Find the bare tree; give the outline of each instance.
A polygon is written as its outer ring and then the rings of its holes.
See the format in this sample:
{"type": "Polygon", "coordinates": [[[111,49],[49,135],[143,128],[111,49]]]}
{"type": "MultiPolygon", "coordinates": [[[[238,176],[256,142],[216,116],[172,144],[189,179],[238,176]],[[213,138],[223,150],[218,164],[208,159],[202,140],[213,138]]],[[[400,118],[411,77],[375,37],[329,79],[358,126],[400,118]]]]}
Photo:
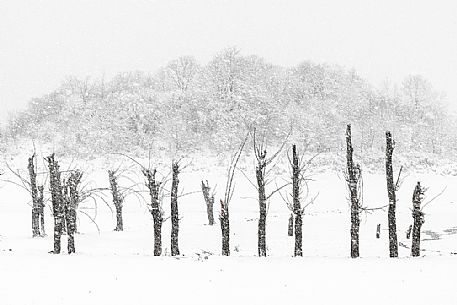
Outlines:
{"type": "Polygon", "coordinates": [[[424,222],[424,214],[421,210],[421,203],[424,197],[425,190],[418,181],[413,194],[412,200],[413,202],[413,210],[412,214],[414,222],[413,221],[412,239],[412,243],[411,254],[413,257],[420,256],[420,233],[421,227],[424,222]]]}
{"type": "Polygon", "coordinates": [[[51,192],[52,206],[54,221],[54,250],[50,252],[54,254],[59,254],[61,250],[61,237],[63,230],[64,215],[62,186],[61,183],[61,176],[58,162],[55,159],[55,155],[53,154],[46,158],[48,164],[50,176],[50,186],[51,192]]]}
{"type": "Polygon", "coordinates": [[[228,169],[226,185],[225,189],[224,198],[220,200],[221,207],[220,218],[222,237],[222,255],[226,256],[230,256],[230,230],[229,209],[229,205],[233,195],[235,187],[234,181],[234,177],[236,169],[237,164],[240,158],[241,154],[243,150],[249,134],[245,138],[237,151],[233,155],[228,169]]]}
{"type": "Polygon", "coordinates": [[[293,184],[292,182],[293,191],[292,189],[293,199],[293,210],[295,217],[295,245],[294,256],[303,256],[302,249],[302,216],[303,212],[301,208],[300,200],[299,195],[300,197],[300,170],[298,157],[296,149],[296,145],[294,144],[292,149],[293,153],[292,160],[292,176],[293,184]]]}
{"type": "Polygon", "coordinates": [[[145,184],[148,190],[150,196],[150,200],[148,206],[150,212],[153,218],[154,226],[154,256],[160,256],[162,252],[162,225],[165,220],[163,216],[164,216],[164,212],[162,208],[163,200],[165,196],[165,190],[164,186],[170,173],[164,176],[162,180],[159,181],[157,178],[158,169],[151,169],[151,152],[149,152],[149,164],[147,168],[134,159],[126,155],[120,154],[128,158],[141,167],[142,172],[146,180],[145,184]]]}
{"type": "Polygon", "coordinates": [[[171,220],[172,224],[171,235],[171,255],[174,256],[180,255],[178,240],[179,228],[179,222],[178,199],[178,187],[179,181],[178,177],[180,170],[179,162],[173,160],[172,165],[172,175],[171,198],[171,220]]]}
{"type": "Polygon", "coordinates": [[[214,217],[213,213],[214,199],[214,193],[210,193],[211,189],[209,185],[208,181],[206,181],[206,185],[202,180],[201,185],[202,191],[206,205],[207,209],[208,224],[210,225],[214,225],[214,217]]]}
{"type": "Polygon", "coordinates": [[[168,76],[172,79],[175,86],[179,90],[183,93],[187,91],[193,80],[198,71],[198,65],[196,61],[193,57],[189,56],[182,56],[177,59],[172,61],[167,65],[166,69],[168,76]]]}
{"type": "MultiPolygon", "coordinates": [[[[299,157],[295,143],[292,146],[292,158],[288,155],[289,162],[291,167],[292,193],[291,192],[292,202],[287,195],[283,196],[280,191],[279,193],[291,212],[289,220],[288,236],[295,236],[294,256],[303,256],[302,244],[303,242],[302,231],[303,221],[302,219],[306,208],[314,202],[318,195],[318,194],[306,202],[305,202],[309,196],[309,189],[306,176],[304,175],[306,167],[314,157],[304,163],[304,154],[299,159],[299,157]],[[304,204],[302,207],[302,200],[304,204]]],[[[291,184],[289,182],[285,185],[291,184]]]]}
{"type": "Polygon", "coordinates": [[[68,243],[68,254],[75,253],[75,246],[74,235],[76,232],[77,209],[80,201],[80,194],[79,187],[83,174],[78,170],[76,170],[71,172],[67,185],[68,189],[68,198],[64,201],[67,203],[65,207],[65,218],[67,227],[68,243]]]}
{"type": "Polygon", "coordinates": [[[353,149],[351,139],[351,126],[349,123],[346,130],[346,137],[347,151],[346,155],[347,163],[347,184],[350,192],[351,212],[351,257],[355,258],[359,257],[359,239],[360,217],[360,211],[359,196],[358,191],[360,186],[361,176],[361,170],[358,164],[354,165],[353,156],[353,149]]]}
{"type": "MultiPolygon", "coordinates": [[[[360,216],[362,212],[369,213],[376,210],[383,210],[386,206],[367,208],[363,203],[363,187],[362,170],[359,164],[354,164],[353,154],[354,150],[352,144],[351,124],[348,124],[346,130],[346,144],[347,148],[346,153],[346,164],[347,166],[345,174],[346,183],[349,193],[349,198],[351,214],[351,228],[350,232],[351,238],[351,257],[356,258],[360,256],[359,249],[360,216]]],[[[380,225],[378,225],[377,232],[380,230],[380,225]]],[[[377,239],[380,234],[377,233],[377,239]]],[[[398,186],[399,181],[397,181],[398,186]]]]}
{"type": "Polygon", "coordinates": [[[156,169],[152,170],[144,168],[142,170],[145,177],[147,181],[146,185],[148,188],[150,195],[150,211],[152,215],[154,223],[154,256],[160,256],[162,251],[162,246],[161,235],[162,225],[164,220],[163,217],[163,211],[161,205],[160,194],[163,189],[163,181],[161,182],[157,181],[156,176],[156,169]]]}
{"type": "Polygon", "coordinates": [[[27,165],[29,180],[23,176],[19,170],[13,170],[9,164],[5,162],[6,166],[11,173],[19,180],[19,182],[13,181],[15,180],[4,179],[4,181],[10,183],[19,187],[27,191],[31,195],[32,218],[32,237],[45,236],[44,219],[44,199],[43,195],[44,189],[43,185],[38,185],[38,180],[37,178],[38,174],[45,174],[43,173],[37,173],[36,154],[34,153],[28,160],[28,167],[27,165]]]}
{"type": "Polygon", "coordinates": [[[123,216],[122,211],[123,207],[124,199],[119,189],[118,184],[118,175],[117,170],[110,170],[109,169],[108,174],[110,185],[110,187],[113,199],[113,203],[115,207],[116,211],[116,227],[113,231],[123,231],[123,216]]]}
{"type": "Polygon", "coordinates": [[[255,168],[257,185],[256,188],[258,192],[259,211],[258,234],[258,255],[262,257],[267,255],[266,246],[266,228],[267,206],[267,202],[273,194],[279,191],[284,187],[291,184],[288,183],[276,189],[268,195],[266,193],[266,185],[270,182],[267,177],[271,171],[271,167],[267,172],[267,167],[273,162],[282,150],[286,142],[284,142],[277,152],[273,154],[271,158],[267,158],[267,152],[266,148],[265,137],[263,137],[260,143],[257,142],[255,129],[254,128],[253,136],[254,152],[256,159],[256,166],[255,168]]]}
{"type": "Polygon", "coordinates": [[[386,170],[387,188],[389,201],[388,216],[389,242],[389,249],[390,257],[398,257],[398,245],[396,227],[396,185],[394,184],[393,171],[392,160],[392,156],[394,148],[394,142],[390,131],[386,131],[386,170]]]}
{"type": "Polygon", "coordinates": [[[38,188],[38,195],[37,202],[38,200],[39,215],[40,225],[41,233],[40,231],[41,236],[46,236],[45,229],[44,209],[45,208],[44,193],[44,187],[43,185],[39,185],[38,188]]]}
{"type": "Polygon", "coordinates": [[[40,213],[39,198],[37,183],[37,175],[35,169],[35,153],[28,160],[28,168],[30,180],[30,191],[32,198],[32,236],[35,237],[40,236],[40,213]]]}

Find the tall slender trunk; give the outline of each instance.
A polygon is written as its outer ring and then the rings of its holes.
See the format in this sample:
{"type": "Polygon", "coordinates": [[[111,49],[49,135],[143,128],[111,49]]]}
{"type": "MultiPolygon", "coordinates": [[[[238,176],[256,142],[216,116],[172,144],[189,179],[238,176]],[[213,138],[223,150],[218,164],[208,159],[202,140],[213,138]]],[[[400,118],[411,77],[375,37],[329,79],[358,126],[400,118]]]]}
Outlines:
{"type": "Polygon", "coordinates": [[[163,213],[162,213],[159,201],[159,192],[161,183],[156,181],[155,174],[156,176],[156,170],[143,169],[143,174],[147,180],[147,184],[150,194],[151,201],[151,205],[150,210],[153,218],[154,226],[154,256],[160,256],[162,251],[161,232],[163,220],[163,213]]]}
{"type": "Polygon", "coordinates": [[[59,254],[61,250],[61,238],[63,227],[64,212],[63,207],[63,198],[59,167],[58,163],[55,159],[55,155],[53,154],[47,158],[50,175],[50,184],[52,205],[53,209],[54,225],[54,249],[51,253],[59,254]]]}
{"type": "Polygon", "coordinates": [[[259,159],[256,168],[256,176],[258,188],[259,213],[258,232],[258,255],[262,257],[267,255],[266,248],[266,224],[267,208],[265,188],[265,173],[266,161],[265,159],[266,155],[266,151],[259,159]]]}
{"type": "Polygon", "coordinates": [[[351,125],[347,125],[346,134],[347,154],[346,152],[347,166],[347,181],[350,193],[351,209],[351,228],[350,232],[351,238],[351,257],[355,258],[359,257],[359,240],[360,218],[360,209],[358,193],[358,180],[360,173],[360,167],[354,165],[353,158],[352,136],[351,133],[351,125]]]}
{"type": "Polygon", "coordinates": [[[73,171],[70,176],[69,181],[68,179],[69,193],[68,204],[65,217],[66,218],[68,241],[68,254],[75,253],[75,244],[74,235],[76,231],[76,227],[77,213],[76,211],[79,204],[80,198],[78,188],[80,184],[82,177],[82,173],[79,171],[73,171]]]}
{"type": "Polygon", "coordinates": [[[392,157],[394,146],[391,133],[388,130],[386,133],[386,175],[388,196],[389,200],[388,215],[389,244],[389,251],[390,257],[398,257],[398,245],[396,227],[396,192],[393,175],[392,157]]]}
{"type": "Polygon", "coordinates": [[[113,199],[113,203],[115,207],[116,211],[116,226],[115,231],[123,231],[123,216],[122,212],[123,206],[123,198],[118,188],[118,183],[116,173],[117,172],[109,170],[108,173],[111,191],[113,199]]]}
{"type": "Polygon", "coordinates": [[[39,213],[40,221],[40,225],[41,235],[44,236],[46,235],[45,230],[44,207],[45,209],[44,198],[44,187],[45,186],[42,185],[38,186],[39,195],[38,198],[39,213]]]}
{"type": "Polygon", "coordinates": [[[207,208],[207,212],[208,222],[209,225],[214,225],[214,217],[213,213],[214,199],[214,195],[210,195],[210,189],[208,181],[206,181],[206,185],[202,180],[201,185],[202,191],[207,208]]]}
{"type": "Polygon", "coordinates": [[[230,254],[230,233],[229,216],[229,212],[228,205],[221,200],[220,202],[221,206],[221,210],[220,219],[222,235],[222,255],[225,256],[229,256],[230,254]]]}
{"type": "Polygon", "coordinates": [[[180,255],[178,240],[179,229],[179,225],[178,198],[178,187],[179,181],[178,177],[179,173],[179,164],[173,160],[172,167],[172,176],[171,199],[171,220],[172,224],[171,235],[171,255],[174,256],[180,255]]]}
{"type": "Polygon", "coordinates": [[[40,236],[40,225],[39,221],[40,215],[40,211],[38,194],[37,181],[37,176],[35,170],[35,165],[34,163],[35,155],[32,155],[28,160],[28,168],[30,179],[31,192],[32,200],[32,236],[35,237],[40,236]]]}
{"type": "Polygon", "coordinates": [[[420,235],[421,227],[424,222],[424,215],[420,208],[424,193],[424,189],[423,189],[418,181],[413,194],[413,212],[412,212],[414,223],[413,221],[412,240],[411,255],[414,257],[420,256],[420,235]]]}
{"type": "Polygon", "coordinates": [[[302,247],[302,210],[300,201],[299,197],[300,193],[300,170],[298,156],[295,143],[292,147],[293,154],[292,159],[292,175],[293,183],[292,181],[293,209],[295,217],[295,243],[294,256],[303,256],[302,247]]]}

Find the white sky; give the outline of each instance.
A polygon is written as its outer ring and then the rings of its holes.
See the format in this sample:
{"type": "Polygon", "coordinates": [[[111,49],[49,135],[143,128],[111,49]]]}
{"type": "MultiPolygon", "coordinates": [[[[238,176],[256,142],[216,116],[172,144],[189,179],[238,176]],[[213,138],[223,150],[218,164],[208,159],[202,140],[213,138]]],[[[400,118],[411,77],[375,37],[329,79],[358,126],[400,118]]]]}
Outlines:
{"type": "Polygon", "coordinates": [[[89,76],[110,76],[119,71],[138,70],[151,71],[180,55],[194,55],[199,61],[206,62],[217,52],[228,46],[238,45],[243,54],[256,54],[275,64],[294,65],[304,60],[336,63],[355,70],[375,84],[387,78],[399,82],[406,74],[419,73],[430,79],[435,87],[447,92],[450,102],[457,110],[457,3],[446,1],[337,0],[333,1],[277,0],[210,0],[104,1],[78,1],[0,0],[0,122],[5,119],[7,112],[24,106],[31,97],[38,96],[55,89],[66,75],[89,76]]]}

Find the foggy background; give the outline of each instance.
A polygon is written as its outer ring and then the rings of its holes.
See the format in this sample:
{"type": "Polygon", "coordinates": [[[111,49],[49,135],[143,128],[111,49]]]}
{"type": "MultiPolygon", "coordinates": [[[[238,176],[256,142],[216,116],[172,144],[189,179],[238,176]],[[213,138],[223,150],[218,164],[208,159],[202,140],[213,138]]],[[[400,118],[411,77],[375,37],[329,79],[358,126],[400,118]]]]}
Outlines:
{"type": "Polygon", "coordinates": [[[8,112],[25,106],[29,99],[54,90],[67,75],[99,77],[104,75],[108,78],[118,72],[135,70],[152,71],[181,55],[192,55],[204,65],[217,51],[229,46],[237,46],[244,55],[256,54],[275,64],[286,66],[296,65],[304,60],[334,63],[356,70],[375,85],[387,79],[397,82],[408,74],[421,74],[432,82],[434,87],[447,93],[449,103],[456,110],[457,90],[454,85],[457,75],[457,22],[455,16],[456,6],[453,1],[341,1],[288,1],[256,0],[206,1],[202,0],[184,1],[8,1],[2,0],[0,6],[0,122],[4,121],[8,112]]]}

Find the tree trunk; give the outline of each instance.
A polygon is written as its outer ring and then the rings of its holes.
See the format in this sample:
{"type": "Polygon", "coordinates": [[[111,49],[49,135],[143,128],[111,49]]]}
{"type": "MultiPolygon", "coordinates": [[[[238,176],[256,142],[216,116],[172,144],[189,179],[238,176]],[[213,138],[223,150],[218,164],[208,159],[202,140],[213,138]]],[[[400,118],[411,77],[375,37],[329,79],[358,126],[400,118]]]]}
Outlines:
{"type": "Polygon", "coordinates": [[[394,144],[392,140],[392,135],[388,130],[386,133],[386,170],[387,188],[389,201],[388,214],[389,245],[389,251],[390,257],[398,257],[398,245],[396,227],[396,191],[396,187],[394,183],[392,161],[392,156],[394,148],[394,144]]]}
{"type": "Polygon", "coordinates": [[[178,187],[179,181],[178,177],[179,173],[179,164],[173,161],[172,166],[172,176],[171,199],[171,220],[172,224],[171,235],[171,255],[174,256],[180,255],[179,247],[178,243],[179,223],[178,200],[177,202],[178,196],[178,187]]]}
{"type": "Polygon", "coordinates": [[[300,180],[300,170],[298,156],[295,143],[292,148],[293,152],[292,161],[292,170],[293,184],[292,182],[293,190],[293,210],[295,217],[295,243],[294,256],[303,256],[302,249],[302,216],[303,212],[301,206],[299,198],[300,192],[299,186],[300,180]]]}
{"type": "Polygon", "coordinates": [[[411,255],[414,257],[420,256],[420,235],[421,227],[424,222],[424,215],[420,208],[421,202],[423,198],[424,191],[419,182],[418,181],[413,194],[413,211],[412,213],[414,222],[413,223],[412,236],[412,240],[411,255]]]}
{"type": "Polygon", "coordinates": [[[347,152],[346,156],[347,162],[347,181],[350,193],[351,209],[351,229],[350,233],[351,237],[351,257],[355,258],[359,257],[359,239],[360,217],[360,209],[358,193],[358,182],[360,174],[360,168],[357,164],[355,167],[353,160],[353,153],[351,130],[351,125],[347,125],[346,136],[347,152]]]}
{"type": "Polygon", "coordinates": [[[59,254],[61,249],[61,238],[63,227],[64,212],[63,207],[63,198],[59,167],[58,163],[55,159],[55,155],[53,154],[47,158],[50,175],[50,184],[52,205],[53,209],[54,225],[54,250],[50,253],[59,254]]]}
{"type": "Polygon", "coordinates": [[[406,232],[406,238],[409,239],[410,239],[411,234],[412,230],[412,226],[411,224],[406,232]]]}
{"type": "Polygon", "coordinates": [[[264,151],[259,157],[258,163],[256,167],[256,176],[258,188],[258,192],[259,210],[260,215],[258,225],[258,255],[262,257],[267,256],[266,249],[266,225],[267,207],[265,189],[265,178],[266,156],[266,151],[264,151]]]}
{"type": "Polygon", "coordinates": [[[229,216],[229,212],[228,205],[226,204],[221,200],[220,202],[221,206],[221,210],[220,219],[222,235],[222,255],[225,256],[229,256],[230,254],[230,235],[229,216]]]}
{"type": "Polygon", "coordinates": [[[35,237],[40,236],[40,225],[39,221],[40,215],[40,210],[38,196],[38,190],[36,181],[37,177],[35,170],[34,161],[35,155],[31,155],[33,156],[28,159],[28,168],[30,179],[31,192],[32,200],[32,236],[35,237]]]}
{"type": "Polygon", "coordinates": [[[45,229],[44,209],[45,208],[44,199],[44,186],[40,185],[38,188],[39,193],[38,200],[39,212],[40,224],[41,236],[46,236],[45,229]]]}
{"type": "Polygon", "coordinates": [[[160,182],[157,182],[155,176],[156,170],[143,169],[143,173],[147,180],[147,185],[150,193],[151,203],[151,208],[150,210],[153,218],[154,224],[154,256],[160,256],[162,251],[161,232],[163,220],[163,214],[159,202],[159,196],[160,182]]]}
{"type": "Polygon", "coordinates": [[[294,234],[294,219],[293,214],[292,212],[289,218],[288,225],[288,236],[293,236],[294,234]]]}
{"type": "Polygon", "coordinates": [[[207,212],[208,222],[209,225],[214,225],[214,217],[213,213],[214,199],[214,195],[210,195],[210,189],[208,181],[206,181],[206,185],[202,180],[201,185],[202,191],[207,208],[207,212]]]}
{"type": "Polygon", "coordinates": [[[68,182],[69,188],[69,196],[68,205],[66,211],[66,218],[68,241],[68,254],[75,253],[75,246],[74,235],[76,231],[76,223],[77,215],[76,211],[79,203],[80,198],[79,196],[78,187],[81,181],[82,177],[82,173],[79,171],[73,171],[70,177],[68,182]]]}
{"type": "Polygon", "coordinates": [[[117,172],[109,170],[108,173],[111,191],[113,199],[113,203],[115,207],[116,211],[116,227],[113,231],[123,231],[123,216],[122,212],[123,204],[123,200],[122,196],[119,191],[116,173],[117,172]]]}

